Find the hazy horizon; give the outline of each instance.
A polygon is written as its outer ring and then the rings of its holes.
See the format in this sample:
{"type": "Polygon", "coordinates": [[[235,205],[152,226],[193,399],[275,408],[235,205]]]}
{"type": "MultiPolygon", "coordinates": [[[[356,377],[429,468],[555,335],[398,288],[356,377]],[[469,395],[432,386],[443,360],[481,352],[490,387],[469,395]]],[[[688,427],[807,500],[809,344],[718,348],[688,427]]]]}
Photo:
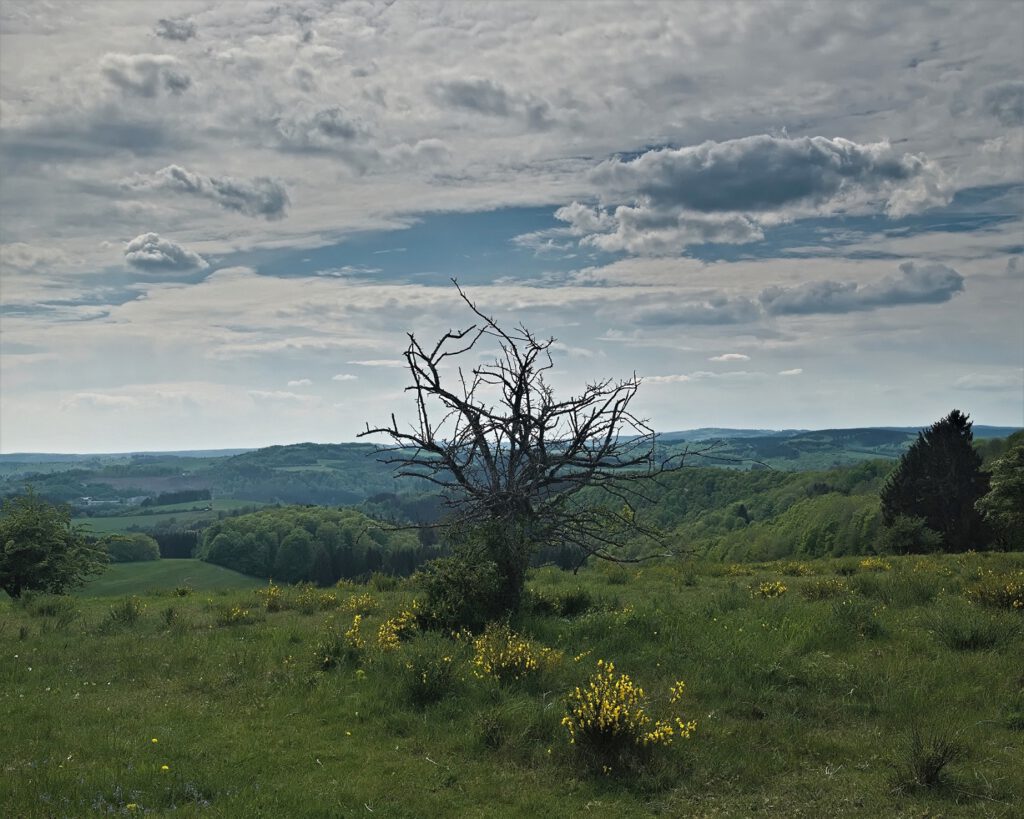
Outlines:
{"type": "Polygon", "coordinates": [[[61,5],[5,0],[0,18],[0,453],[101,453],[245,448],[304,441],[354,441],[366,422],[413,417],[401,357],[410,330],[425,342],[471,321],[449,278],[498,321],[558,338],[551,381],[560,395],[600,378],[644,377],[634,408],[657,429],[923,427],[959,407],[981,425],[1024,427],[1024,5],[999,2],[899,3],[617,3],[579,4],[322,2],[84,2],[61,5]]]}

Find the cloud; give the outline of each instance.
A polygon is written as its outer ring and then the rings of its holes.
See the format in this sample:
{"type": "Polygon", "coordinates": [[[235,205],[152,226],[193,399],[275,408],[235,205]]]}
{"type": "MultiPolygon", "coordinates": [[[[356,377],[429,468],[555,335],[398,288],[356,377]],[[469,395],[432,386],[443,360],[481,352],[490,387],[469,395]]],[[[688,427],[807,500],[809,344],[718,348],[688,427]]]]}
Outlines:
{"type": "Polygon", "coordinates": [[[358,376],[351,374],[343,373],[341,374],[337,374],[332,377],[333,382],[334,381],[342,382],[358,380],[358,376]]]}
{"type": "Polygon", "coordinates": [[[687,302],[671,306],[641,308],[633,313],[633,322],[642,325],[668,326],[673,325],[726,325],[754,321],[760,317],[760,310],[757,304],[751,300],[743,297],[733,297],[722,295],[715,295],[703,301],[687,302]]]}
{"type": "Polygon", "coordinates": [[[778,375],[787,377],[792,376],[797,376],[803,373],[803,368],[794,368],[792,369],[783,370],[778,372],[778,375]]]}
{"type": "Polygon", "coordinates": [[[545,101],[512,93],[504,86],[491,79],[464,79],[436,82],[429,91],[435,102],[443,107],[464,110],[483,115],[503,118],[518,117],[523,119],[530,130],[545,130],[555,124],[550,115],[550,105],[545,101]]]}
{"type": "Polygon", "coordinates": [[[609,252],[622,251],[639,255],[675,255],[693,243],[745,243],[762,240],[764,227],[797,217],[862,209],[880,202],[892,217],[947,203],[951,197],[949,186],[939,167],[922,155],[896,152],[888,142],[860,144],[843,138],[809,137],[796,138],[756,135],[722,142],[708,141],[692,147],[651,149],[632,159],[612,158],[601,163],[589,173],[602,201],[619,205],[592,206],[575,202],[557,210],[554,217],[569,224],[571,234],[583,237],[580,242],[609,252]]]}
{"type": "Polygon", "coordinates": [[[177,165],[169,165],[149,175],[138,174],[122,182],[123,187],[135,190],[170,190],[211,200],[225,209],[251,216],[273,220],[283,218],[290,202],[287,191],[280,181],[261,176],[244,179],[203,175],[177,165]]]}
{"type": "Polygon", "coordinates": [[[289,380],[285,386],[292,387],[302,387],[311,386],[313,383],[311,379],[305,378],[300,378],[302,379],[289,380]]]}
{"type": "Polygon", "coordinates": [[[707,360],[714,362],[743,361],[747,361],[751,359],[748,355],[736,353],[727,353],[711,357],[707,360]]]}
{"type": "Polygon", "coordinates": [[[652,376],[645,376],[641,379],[644,384],[683,383],[705,380],[732,379],[742,379],[754,377],[759,377],[759,373],[744,371],[737,371],[721,373],[706,371],[696,371],[688,374],[675,374],[652,376]]]}
{"type": "Polygon", "coordinates": [[[1008,373],[971,373],[960,377],[955,381],[953,386],[957,389],[985,391],[1020,391],[1024,385],[1024,369],[1008,373]]]}
{"type": "Polygon", "coordinates": [[[136,398],[128,395],[90,392],[80,392],[73,395],[61,403],[61,411],[74,411],[82,408],[99,409],[126,409],[136,407],[139,403],[136,398]]]}
{"type": "Polygon", "coordinates": [[[269,391],[265,390],[248,390],[247,395],[258,403],[269,402],[275,403],[279,402],[307,404],[315,400],[312,396],[302,395],[287,391],[273,390],[269,391]]]}
{"type": "Polygon", "coordinates": [[[20,242],[14,242],[0,245],[0,266],[5,269],[11,269],[23,272],[36,272],[47,269],[67,261],[67,258],[63,252],[55,248],[36,246],[20,242]]]}
{"type": "Polygon", "coordinates": [[[985,112],[994,117],[1002,124],[1008,126],[1017,126],[1024,125],[1024,81],[1007,81],[987,87],[982,94],[982,107],[985,112]]]}
{"type": "Polygon", "coordinates": [[[158,20],[154,30],[155,35],[167,40],[181,41],[186,41],[196,36],[196,26],[194,22],[186,18],[181,18],[177,19],[162,19],[158,20]]]}
{"type": "Polygon", "coordinates": [[[109,81],[126,93],[142,97],[153,98],[162,90],[175,94],[179,94],[188,89],[191,84],[191,78],[181,67],[180,61],[173,56],[160,54],[135,54],[107,53],[100,59],[100,70],[109,81]]]}
{"type": "Polygon", "coordinates": [[[138,236],[125,245],[125,260],[130,266],[142,271],[183,271],[197,269],[205,269],[210,266],[201,256],[155,233],[149,232],[138,236]]]}
{"type": "Polygon", "coordinates": [[[372,359],[370,360],[352,360],[347,362],[348,364],[367,367],[401,368],[406,366],[405,361],[398,359],[372,359]]]}
{"type": "Polygon", "coordinates": [[[771,286],[762,291],[758,300],[769,315],[794,315],[824,313],[846,313],[900,305],[945,303],[964,289],[964,278],[954,269],[938,263],[921,264],[906,262],[899,266],[899,273],[865,285],[827,280],[806,283],[792,287],[771,286]]]}

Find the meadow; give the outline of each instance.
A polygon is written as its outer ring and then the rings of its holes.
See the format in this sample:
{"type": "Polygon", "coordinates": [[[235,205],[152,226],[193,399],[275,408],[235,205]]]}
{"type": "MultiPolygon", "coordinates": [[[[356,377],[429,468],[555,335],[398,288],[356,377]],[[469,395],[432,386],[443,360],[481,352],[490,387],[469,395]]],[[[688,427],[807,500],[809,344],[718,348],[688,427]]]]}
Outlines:
{"type": "Polygon", "coordinates": [[[160,814],[242,816],[760,816],[1018,817],[1024,814],[1024,607],[1024,554],[969,554],[953,556],[824,559],[756,564],[678,563],[588,567],[576,575],[545,567],[530,574],[528,606],[509,625],[517,636],[502,652],[478,638],[423,632],[415,626],[415,582],[384,577],[336,588],[237,588],[226,571],[203,586],[191,561],[172,561],[159,584],[144,581],[154,563],[114,567],[138,580],[133,596],[109,596],[125,578],[100,579],[80,597],[33,596],[0,603],[0,700],[5,728],[0,794],[6,817],[160,814]],[[572,743],[564,721],[574,688],[585,688],[602,659],[642,688],[651,719],[675,709],[695,726],[689,736],[609,758],[572,743]],[[686,686],[675,705],[669,692],[681,680],[686,686]]]}

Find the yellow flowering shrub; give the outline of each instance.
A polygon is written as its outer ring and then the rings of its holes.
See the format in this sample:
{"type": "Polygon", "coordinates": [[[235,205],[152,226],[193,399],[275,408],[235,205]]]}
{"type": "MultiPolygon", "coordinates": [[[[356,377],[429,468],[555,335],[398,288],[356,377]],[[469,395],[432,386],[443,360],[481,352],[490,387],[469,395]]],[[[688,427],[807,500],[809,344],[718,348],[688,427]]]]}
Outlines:
{"type": "Polygon", "coordinates": [[[326,671],[344,662],[354,662],[359,659],[366,643],[361,633],[362,615],[356,614],[353,618],[352,623],[346,630],[342,631],[336,626],[328,626],[324,631],[314,650],[315,660],[320,669],[326,671]]]}
{"type": "Polygon", "coordinates": [[[788,591],[788,587],[779,581],[767,581],[751,587],[750,593],[752,597],[760,597],[766,599],[780,597],[788,591]]]}
{"type": "Polygon", "coordinates": [[[312,585],[303,585],[299,590],[292,602],[292,607],[305,614],[312,614],[318,611],[325,611],[337,608],[339,604],[337,595],[333,592],[322,590],[312,585]]]}
{"type": "Polygon", "coordinates": [[[811,566],[805,563],[796,561],[788,561],[781,564],[780,571],[787,576],[796,576],[800,577],[815,574],[811,566]]]}
{"type": "Polygon", "coordinates": [[[276,612],[284,610],[286,607],[284,596],[280,587],[270,581],[265,589],[259,589],[254,592],[267,612],[276,612]]]}
{"type": "Polygon", "coordinates": [[[379,627],[377,639],[378,645],[381,649],[386,651],[396,649],[402,641],[407,640],[417,632],[417,621],[418,603],[414,600],[410,608],[403,610],[397,615],[387,620],[379,627]]]}
{"type": "MultiPolygon", "coordinates": [[[[679,713],[669,713],[664,719],[650,716],[648,699],[643,689],[626,674],[617,674],[614,663],[598,659],[596,672],[583,687],[576,687],[568,696],[567,711],[561,722],[568,732],[570,744],[597,754],[604,763],[616,757],[621,762],[626,760],[624,755],[671,744],[675,738],[688,739],[697,726],[695,721],[686,721],[679,713]]],[[[685,684],[678,680],[670,689],[669,703],[674,712],[682,697],[685,684]]]]}
{"type": "Polygon", "coordinates": [[[966,594],[969,600],[973,603],[998,608],[1007,608],[1018,611],[1024,612],[1024,571],[1002,574],[997,574],[989,569],[976,584],[967,589],[966,594]]]}
{"type": "Polygon", "coordinates": [[[561,654],[547,647],[539,647],[514,632],[506,625],[490,624],[482,634],[473,641],[474,656],[472,662],[473,674],[480,678],[494,678],[502,681],[519,680],[537,673],[557,663],[561,658],[561,654]]]}
{"type": "Polygon", "coordinates": [[[378,607],[377,601],[371,594],[363,592],[354,594],[347,598],[341,607],[344,611],[365,616],[374,613],[378,607]]]}
{"type": "Polygon", "coordinates": [[[725,575],[728,577],[732,577],[749,576],[753,574],[753,570],[750,567],[740,564],[733,563],[728,566],[725,571],[725,575]]]}
{"type": "Polygon", "coordinates": [[[242,624],[251,622],[251,611],[238,605],[233,605],[229,607],[224,607],[219,614],[218,619],[218,624],[223,626],[242,624]]]}
{"type": "Polygon", "coordinates": [[[888,571],[892,569],[891,563],[879,557],[873,556],[863,558],[859,561],[858,566],[861,571],[879,572],[884,571],[888,571]]]}

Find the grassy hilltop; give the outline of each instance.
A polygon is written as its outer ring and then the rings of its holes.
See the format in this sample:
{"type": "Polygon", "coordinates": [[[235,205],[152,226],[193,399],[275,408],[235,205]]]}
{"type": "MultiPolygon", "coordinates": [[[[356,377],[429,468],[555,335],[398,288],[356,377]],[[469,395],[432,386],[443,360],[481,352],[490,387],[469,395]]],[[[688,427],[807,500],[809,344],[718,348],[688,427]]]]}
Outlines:
{"type": "Polygon", "coordinates": [[[18,604],[0,600],[0,700],[6,720],[0,798],[7,816],[163,815],[264,816],[616,816],[1019,816],[1024,784],[1024,611],[1011,608],[1024,592],[1024,554],[968,554],[953,557],[857,558],[738,565],[685,563],[586,569],[577,577],[545,568],[531,574],[529,606],[510,626],[523,638],[502,658],[487,647],[410,627],[416,590],[408,580],[326,590],[230,588],[238,579],[222,573],[224,587],[203,589],[192,560],[116,567],[125,574],[165,570],[164,586],[131,597],[90,595],[115,588],[109,575],[77,598],[30,597],[18,604]],[[602,764],[570,743],[562,722],[573,687],[584,685],[604,659],[644,689],[652,719],[676,707],[697,725],[689,738],[602,764]],[[678,704],[669,705],[669,689],[679,679],[687,684],[678,704]]]}

